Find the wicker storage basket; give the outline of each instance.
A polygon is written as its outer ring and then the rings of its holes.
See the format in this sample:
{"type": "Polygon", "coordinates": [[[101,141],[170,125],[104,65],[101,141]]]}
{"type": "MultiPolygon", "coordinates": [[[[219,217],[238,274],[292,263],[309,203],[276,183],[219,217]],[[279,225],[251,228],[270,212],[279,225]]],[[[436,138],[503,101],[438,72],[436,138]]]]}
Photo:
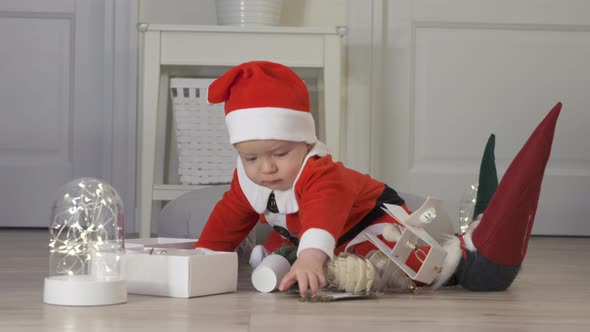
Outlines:
{"type": "Polygon", "coordinates": [[[237,155],[234,148],[230,145],[224,118],[223,104],[210,105],[207,101],[207,89],[214,79],[172,78],[170,82],[178,157],[178,172],[181,184],[217,184],[230,182],[236,165],[237,155]]]}

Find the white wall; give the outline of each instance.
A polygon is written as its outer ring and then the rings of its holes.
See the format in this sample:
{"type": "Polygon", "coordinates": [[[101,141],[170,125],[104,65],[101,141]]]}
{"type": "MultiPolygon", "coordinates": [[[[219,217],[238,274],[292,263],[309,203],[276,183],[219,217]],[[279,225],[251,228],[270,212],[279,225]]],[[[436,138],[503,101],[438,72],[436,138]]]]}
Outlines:
{"type": "Polygon", "coordinates": [[[590,2],[577,0],[544,1],[534,0],[505,1],[489,0],[374,0],[363,3],[350,0],[351,27],[354,19],[362,21],[350,33],[363,33],[366,37],[350,43],[358,48],[364,40],[368,46],[360,48],[359,52],[372,54],[369,63],[350,61],[349,85],[353,83],[355,75],[366,71],[371,95],[364,104],[371,110],[371,141],[372,175],[401,191],[433,196],[444,200],[443,208],[457,221],[461,196],[469,185],[476,182],[483,148],[490,133],[496,134],[496,163],[500,179],[534,128],[557,101],[562,101],[564,107],[557,124],[552,152],[545,174],[533,231],[536,235],[590,235],[590,223],[586,222],[590,209],[587,198],[590,194],[590,154],[582,147],[590,141],[590,101],[587,97],[590,75],[590,2]],[[372,12],[364,11],[370,3],[374,7],[372,12]]]}

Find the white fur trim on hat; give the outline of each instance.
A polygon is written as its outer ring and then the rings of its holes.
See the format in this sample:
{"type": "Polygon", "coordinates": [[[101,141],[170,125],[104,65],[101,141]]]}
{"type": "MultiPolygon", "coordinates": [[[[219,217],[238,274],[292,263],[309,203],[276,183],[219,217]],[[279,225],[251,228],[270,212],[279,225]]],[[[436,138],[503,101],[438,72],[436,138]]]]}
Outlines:
{"type": "MultiPolygon", "coordinates": [[[[436,289],[442,286],[450,279],[460,263],[463,253],[460,243],[460,239],[456,236],[446,235],[447,239],[443,245],[444,250],[448,253],[442,265],[441,273],[435,279],[431,285],[432,289],[436,289]]],[[[476,220],[470,224],[467,230],[463,235],[464,243],[466,249],[472,252],[477,250],[474,246],[472,240],[472,234],[474,230],[479,224],[480,220],[476,220]]]]}
{"type": "Polygon", "coordinates": [[[284,108],[266,107],[235,110],[230,112],[226,115],[225,119],[229,134],[231,144],[252,140],[267,140],[272,139],[299,142],[315,143],[317,139],[315,132],[315,124],[312,115],[308,112],[298,111],[284,108]]]}
{"type": "Polygon", "coordinates": [[[477,249],[473,243],[472,238],[473,231],[476,229],[479,224],[481,220],[482,219],[478,219],[478,220],[472,222],[469,226],[464,235],[465,248],[472,252],[477,251],[477,249]]]}
{"type": "Polygon", "coordinates": [[[430,286],[433,289],[437,289],[444,285],[452,276],[455,272],[461,260],[463,252],[462,251],[459,238],[457,236],[449,235],[445,235],[446,239],[442,246],[447,253],[447,255],[442,263],[441,270],[438,276],[436,276],[430,286]]]}

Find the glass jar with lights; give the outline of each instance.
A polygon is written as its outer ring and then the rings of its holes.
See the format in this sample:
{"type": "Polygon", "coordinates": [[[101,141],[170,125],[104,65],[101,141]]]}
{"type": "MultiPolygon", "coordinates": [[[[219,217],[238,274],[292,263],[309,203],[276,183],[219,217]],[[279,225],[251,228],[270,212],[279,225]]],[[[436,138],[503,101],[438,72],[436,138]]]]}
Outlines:
{"type": "Polygon", "coordinates": [[[459,229],[461,234],[465,233],[469,227],[469,226],[474,220],[474,210],[477,199],[478,184],[471,184],[465,191],[461,199],[459,210],[459,229]]]}
{"type": "Polygon", "coordinates": [[[103,305],[123,303],[127,301],[127,284],[122,275],[122,260],[124,253],[124,212],[122,200],[117,192],[110,184],[95,178],[80,178],[65,184],[58,192],[53,205],[49,229],[49,273],[44,284],[44,302],[49,304],[64,305],[103,305]]]}

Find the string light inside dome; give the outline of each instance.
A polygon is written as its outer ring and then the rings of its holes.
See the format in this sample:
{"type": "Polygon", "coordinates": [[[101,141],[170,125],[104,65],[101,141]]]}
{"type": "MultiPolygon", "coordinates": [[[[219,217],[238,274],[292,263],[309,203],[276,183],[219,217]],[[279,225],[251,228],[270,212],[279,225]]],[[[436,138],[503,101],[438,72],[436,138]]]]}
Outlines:
{"type": "Polygon", "coordinates": [[[126,302],[126,283],[121,277],[121,258],[124,253],[124,215],[123,206],[120,196],[110,184],[95,178],[80,178],[65,184],[57,194],[53,207],[49,235],[49,275],[45,282],[45,302],[54,304],[75,305],[95,305],[126,302]],[[79,296],[63,296],[58,293],[64,291],[77,291],[79,296]]]}

